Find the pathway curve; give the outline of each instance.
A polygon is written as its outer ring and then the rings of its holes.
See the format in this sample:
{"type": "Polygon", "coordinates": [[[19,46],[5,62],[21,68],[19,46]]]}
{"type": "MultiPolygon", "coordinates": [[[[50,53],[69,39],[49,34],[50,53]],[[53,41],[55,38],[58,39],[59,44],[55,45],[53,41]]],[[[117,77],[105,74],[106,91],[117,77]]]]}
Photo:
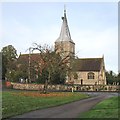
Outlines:
{"type": "Polygon", "coordinates": [[[91,98],[85,99],[78,101],[74,102],[59,106],[49,108],[33,111],[28,113],[24,113],[24,114],[13,117],[14,118],[77,118],[80,114],[89,110],[99,102],[109,97],[113,96],[114,95],[106,94],[99,94],[91,98]]]}

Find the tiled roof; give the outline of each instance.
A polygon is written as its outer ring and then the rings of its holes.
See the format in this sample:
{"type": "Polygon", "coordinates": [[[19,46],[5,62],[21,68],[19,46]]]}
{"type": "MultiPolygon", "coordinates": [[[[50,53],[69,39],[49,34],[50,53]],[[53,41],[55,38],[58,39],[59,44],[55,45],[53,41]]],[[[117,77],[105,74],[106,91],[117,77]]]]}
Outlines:
{"type": "MultiPolygon", "coordinates": [[[[18,63],[24,63],[22,62],[27,63],[29,62],[29,54],[21,54],[18,59],[18,63]]],[[[40,61],[41,59],[40,55],[38,53],[34,54],[36,53],[32,54],[30,54],[30,60],[31,62],[40,61]]]]}
{"type": "MultiPolygon", "coordinates": [[[[101,64],[103,60],[103,58],[81,58],[79,59],[74,59],[74,62],[72,64],[72,70],[75,71],[100,71],[101,67],[101,64]]],[[[29,54],[23,54],[19,56],[18,60],[18,64],[21,63],[23,63],[28,64],[29,60],[29,54]]],[[[36,62],[37,60],[37,62],[41,60],[41,58],[39,54],[38,53],[34,54],[36,53],[30,55],[30,61],[32,62],[36,62]]]]}
{"type": "Polygon", "coordinates": [[[77,71],[100,71],[101,67],[101,65],[103,58],[85,58],[83,59],[75,59],[73,63],[72,70],[77,71]]]}

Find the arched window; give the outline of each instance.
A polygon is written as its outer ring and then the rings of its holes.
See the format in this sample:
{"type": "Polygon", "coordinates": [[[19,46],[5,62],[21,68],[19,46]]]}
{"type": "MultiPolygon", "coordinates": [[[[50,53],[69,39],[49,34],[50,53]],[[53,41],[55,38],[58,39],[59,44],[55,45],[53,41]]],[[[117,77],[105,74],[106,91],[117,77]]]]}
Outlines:
{"type": "Polygon", "coordinates": [[[89,74],[88,72],[88,79],[94,79],[94,73],[90,72],[89,74]]]}
{"type": "Polygon", "coordinates": [[[75,71],[73,74],[74,75],[74,79],[78,79],[78,75],[75,71]]]}

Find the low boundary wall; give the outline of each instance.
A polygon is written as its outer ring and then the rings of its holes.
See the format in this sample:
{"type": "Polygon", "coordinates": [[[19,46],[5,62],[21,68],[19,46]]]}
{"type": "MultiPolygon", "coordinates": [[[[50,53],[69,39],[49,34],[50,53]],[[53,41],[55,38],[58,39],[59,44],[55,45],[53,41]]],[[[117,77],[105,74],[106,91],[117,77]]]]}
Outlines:
{"type": "MultiPolygon", "coordinates": [[[[120,87],[117,85],[48,85],[48,90],[55,91],[119,91],[120,89],[120,87]]],[[[44,84],[30,84],[16,83],[11,83],[13,89],[28,90],[38,90],[42,91],[44,88],[44,84]]]]}

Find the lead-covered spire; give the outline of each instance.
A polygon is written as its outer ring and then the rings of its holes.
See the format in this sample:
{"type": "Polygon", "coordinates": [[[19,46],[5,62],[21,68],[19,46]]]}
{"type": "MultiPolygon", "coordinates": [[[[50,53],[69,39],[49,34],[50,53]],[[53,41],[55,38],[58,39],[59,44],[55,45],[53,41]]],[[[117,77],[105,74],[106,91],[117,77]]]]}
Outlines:
{"type": "Polygon", "coordinates": [[[56,42],[63,41],[69,41],[73,42],[73,39],[72,41],[71,37],[68,25],[67,20],[66,13],[66,9],[64,5],[64,17],[62,17],[63,23],[62,24],[61,31],[59,37],[56,41],[56,42]]]}

